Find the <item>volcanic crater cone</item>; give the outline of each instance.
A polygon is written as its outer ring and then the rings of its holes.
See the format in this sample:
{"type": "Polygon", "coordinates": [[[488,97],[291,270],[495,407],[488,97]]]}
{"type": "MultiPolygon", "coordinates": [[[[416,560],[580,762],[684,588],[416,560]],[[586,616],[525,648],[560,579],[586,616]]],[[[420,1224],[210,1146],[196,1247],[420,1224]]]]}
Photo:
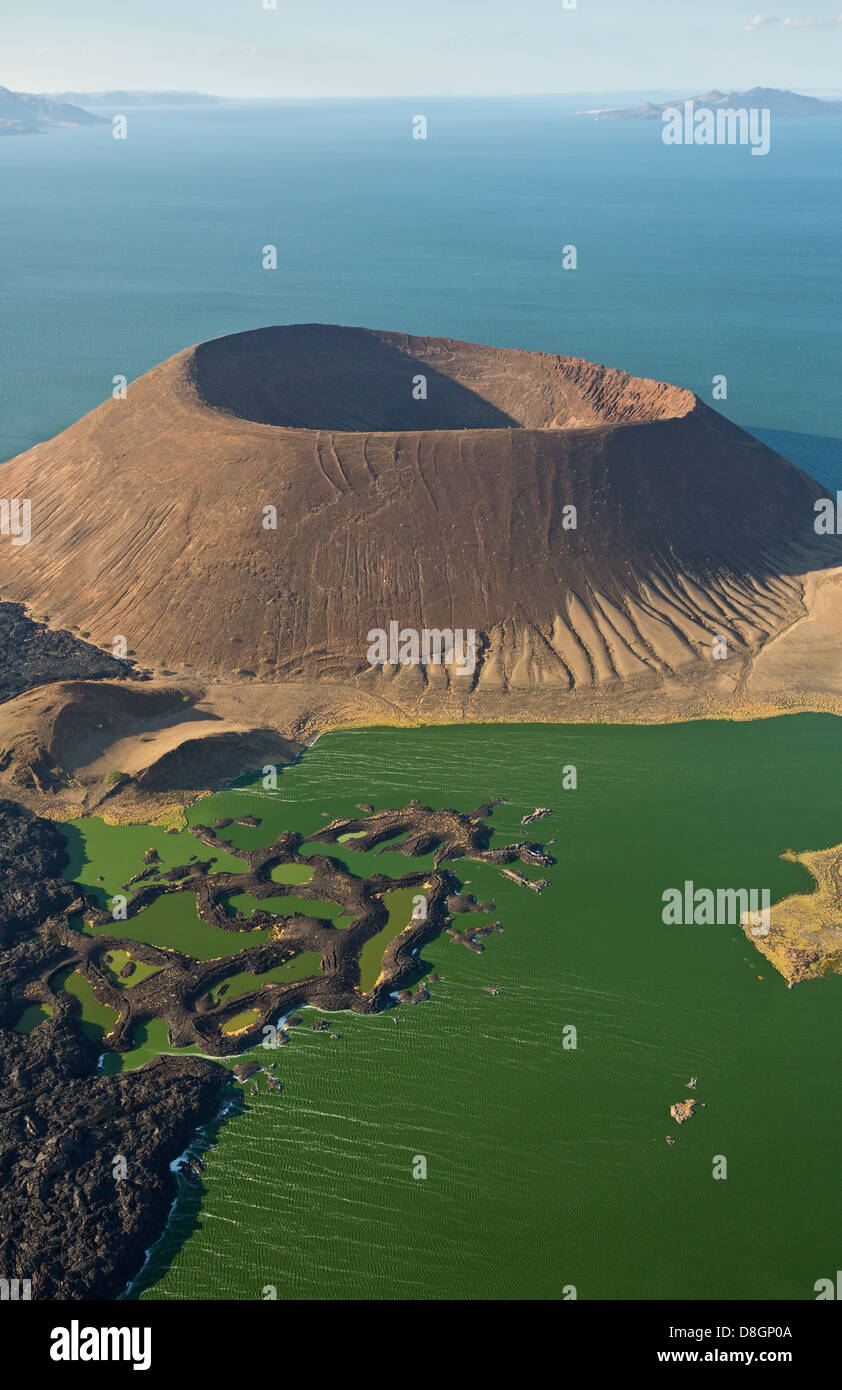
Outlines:
{"type": "Polygon", "coordinates": [[[430,711],[457,695],[510,718],[532,708],[529,699],[729,680],[744,660],[802,613],[800,575],[831,563],[826,546],[812,531],[818,484],[684,390],[572,358],[344,327],[304,325],[260,329],[207,342],[180,352],[128,386],[127,400],[110,400],[58,436],[5,465],[5,495],[32,499],[32,540],[11,550],[3,593],[106,645],[122,634],[141,665],[209,681],[277,682],[331,680],[409,707],[418,701],[430,711]],[[372,667],[367,660],[370,630],[475,629],[480,649],[474,673],[460,677],[445,667],[372,667]],[[715,639],[722,635],[737,666],[715,660],[715,639]]]}

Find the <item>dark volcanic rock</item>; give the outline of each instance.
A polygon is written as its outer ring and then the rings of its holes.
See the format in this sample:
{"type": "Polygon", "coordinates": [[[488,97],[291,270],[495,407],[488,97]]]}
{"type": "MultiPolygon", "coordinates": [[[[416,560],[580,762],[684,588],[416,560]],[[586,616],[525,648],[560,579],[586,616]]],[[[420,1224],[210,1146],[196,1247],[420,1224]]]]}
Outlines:
{"type": "Polygon", "coordinates": [[[4,701],[40,685],[62,680],[82,678],[91,679],[102,677],[120,679],[131,673],[128,664],[62,630],[52,630],[30,619],[21,604],[0,602],[0,701],[4,701]]]}
{"type": "Polygon", "coordinates": [[[35,816],[16,803],[0,799],[0,948],[11,946],[36,925],[51,915],[68,907],[80,893],[78,886],[61,879],[60,874],[67,861],[63,836],[53,823],[35,816]]]}
{"type": "Polygon", "coordinates": [[[67,1023],[50,1020],[25,1036],[0,1030],[0,1070],[4,1079],[0,1120],[0,1271],[3,1277],[31,1278],[33,1299],[116,1298],[142,1265],[145,1251],[161,1233],[177,1189],[169,1165],[193,1137],[198,1126],[215,1116],[229,1081],[224,1069],[200,1059],[159,1058],[135,1073],[94,1079],[97,1049],[67,1023]],[[125,1178],[118,1177],[121,1158],[125,1159],[125,1178]]]}
{"type": "Polygon", "coordinates": [[[83,905],[79,887],[58,877],[68,860],[59,828],[10,801],[0,801],[0,1258],[0,1277],[31,1279],[34,1299],[85,1299],[117,1296],[142,1263],[144,1252],[162,1230],[177,1187],[169,1165],[201,1125],[215,1115],[229,1078],[222,1068],[199,1059],[162,1058],[131,1074],[96,1078],[98,1047],[81,1034],[70,1001],[56,1008],[53,1016],[25,1036],[11,1030],[24,1005],[23,984],[53,971],[67,956],[67,951],[49,931],[34,936],[41,924],[83,905]],[[126,1158],[126,1179],[113,1177],[118,1156],[126,1158]]]}
{"type": "Polygon", "coordinates": [[[245,1082],[261,1070],[257,1063],[250,1061],[245,1063],[237,1064],[233,1069],[234,1074],[240,1082],[245,1082]]]}
{"type": "Polygon", "coordinates": [[[60,874],[68,862],[63,835],[52,822],[35,816],[17,803],[9,800],[0,800],[0,873],[12,873],[22,876],[40,878],[60,874]]]}

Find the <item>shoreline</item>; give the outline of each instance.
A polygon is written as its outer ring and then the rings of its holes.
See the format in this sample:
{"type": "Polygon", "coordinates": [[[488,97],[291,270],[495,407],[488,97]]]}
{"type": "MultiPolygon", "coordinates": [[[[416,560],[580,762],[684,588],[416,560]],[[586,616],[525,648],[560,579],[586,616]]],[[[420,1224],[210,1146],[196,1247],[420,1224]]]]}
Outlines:
{"type": "MultiPolygon", "coordinates": [[[[339,721],[327,724],[302,744],[295,756],[280,766],[281,775],[298,764],[305,753],[310,751],[320,739],[333,734],[354,733],[376,733],[379,729],[416,731],[443,728],[488,729],[532,726],[576,729],[586,727],[640,729],[702,723],[755,723],[804,715],[842,717],[842,698],[842,694],[821,700],[809,699],[756,703],[673,714],[657,714],[645,719],[634,714],[596,720],[588,717],[538,718],[522,716],[462,720],[455,715],[438,719],[380,718],[375,722],[339,721]]],[[[87,810],[82,803],[58,801],[21,788],[8,788],[7,796],[60,826],[77,819],[90,817],[100,819],[107,825],[189,829],[183,813],[221,791],[250,793],[250,788],[237,788],[236,783],[255,771],[252,763],[224,782],[178,794],[135,796],[125,805],[117,797],[87,810]]]]}
{"type": "Polygon", "coordinates": [[[771,906],[768,931],[753,929],[748,921],[740,923],[746,938],[785,980],[791,989],[795,984],[842,973],[842,843],[822,850],[796,852],[788,849],[780,858],[801,865],[813,876],[815,887],[812,893],[791,893],[771,906]]]}
{"type": "MultiPolygon", "coordinates": [[[[303,743],[294,757],[278,765],[280,774],[291,768],[326,735],[346,733],[447,728],[487,729],[536,726],[562,728],[659,728],[689,724],[718,723],[748,724],[805,715],[842,717],[842,694],[825,696],[756,701],[652,714],[644,719],[637,710],[597,719],[587,715],[578,718],[566,709],[562,717],[506,716],[462,719],[456,714],[439,718],[379,717],[375,720],[330,720],[303,743]]],[[[221,791],[237,791],[235,783],[255,770],[255,763],[236,769],[231,776],[199,788],[168,793],[145,792],[128,784],[118,795],[109,795],[89,808],[82,802],[63,801],[30,787],[0,788],[12,799],[59,825],[81,818],[96,817],[113,826],[142,825],[187,829],[183,812],[221,791]]]]}

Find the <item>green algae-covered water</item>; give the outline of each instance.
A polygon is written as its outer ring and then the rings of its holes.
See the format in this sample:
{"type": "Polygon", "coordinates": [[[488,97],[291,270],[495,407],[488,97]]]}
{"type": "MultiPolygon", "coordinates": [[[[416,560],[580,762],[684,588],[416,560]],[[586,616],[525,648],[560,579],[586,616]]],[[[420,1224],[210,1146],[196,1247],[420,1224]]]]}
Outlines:
{"type": "MultiPolygon", "coordinates": [[[[813,887],[802,867],[778,859],[783,850],[825,847],[842,841],[842,723],[829,716],[801,716],[747,724],[711,723],[658,727],[531,726],[359,731],[325,736],[279,779],[277,791],[238,787],[191,808],[189,821],[250,812],[263,818],[259,830],[234,825],[222,832],[237,848],[270,839],[285,827],[310,831],[370,800],[378,810],[411,799],[468,810],[495,794],[509,799],[494,812],[495,844],[524,836],[555,841],[551,886],[539,897],[475,862],[454,864],[479,898],[493,898],[505,929],[477,956],[444,936],[422,949],[423,962],[445,979],[430,984],[431,1001],[374,1016],[328,1015],[337,1038],[299,1026],[283,1050],[254,1055],[275,1064],[284,1092],[246,1091],[244,1111],[221,1127],[200,1184],[186,1184],[176,1213],[134,1291],[147,1299],[340,1298],[557,1298],[571,1284],[580,1298],[815,1298],[813,1284],[840,1266],[838,1160],[842,1135],[837,1080],[842,1062],[842,977],[789,989],[735,927],[664,926],[661,893],[691,878],[697,886],[769,888],[773,899],[813,887]],[[668,1115],[692,1073],[705,1108],[679,1129],[668,1115]],[[553,816],[523,832],[520,818],[538,806],[553,807],[553,816]],[[577,767],[576,790],[563,790],[563,768],[577,767]]],[[[397,873],[428,864],[395,854],[362,854],[350,842],[331,850],[355,872],[397,873]]],[[[82,821],[92,877],[107,873],[108,845],[127,832],[82,821]]]]}
{"type": "Polygon", "coordinates": [[[57,991],[62,989],[76,996],[81,1005],[81,1028],[86,1035],[96,1041],[101,1040],[116,1024],[118,1016],[116,1012],[96,999],[91,986],[85,977],[71,966],[59,970],[51,979],[52,988],[57,991]]]}

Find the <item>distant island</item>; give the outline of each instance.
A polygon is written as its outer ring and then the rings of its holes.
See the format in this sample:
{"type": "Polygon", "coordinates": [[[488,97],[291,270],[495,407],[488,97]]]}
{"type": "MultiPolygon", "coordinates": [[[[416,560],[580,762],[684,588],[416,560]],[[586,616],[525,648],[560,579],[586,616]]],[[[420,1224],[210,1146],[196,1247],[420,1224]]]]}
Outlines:
{"type": "Polygon", "coordinates": [[[780,89],[756,87],[746,91],[724,93],[714,90],[702,95],[658,103],[646,102],[632,108],[613,108],[585,111],[578,114],[593,116],[597,120],[661,119],[664,112],[687,100],[710,109],[753,108],[768,109],[773,116],[788,117],[842,116],[842,101],[830,101],[811,97],[780,89]]]}
{"type": "Polygon", "coordinates": [[[104,119],[92,114],[78,106],[38,95],[15,92],[0,86],[0,135],[33,134],[40,133],[44,127],[57,126],[74,127],[99,123],[104,119]]]}
{"type": "Polygon", "coordinates": [[[158,91],[116,89],[99,92],[67,92],[46,94],[43,99],[54,102],[113,107],[172,107],[217,106],[225,104],[226,98],[199,92],[166,90],[158,91]]]}

